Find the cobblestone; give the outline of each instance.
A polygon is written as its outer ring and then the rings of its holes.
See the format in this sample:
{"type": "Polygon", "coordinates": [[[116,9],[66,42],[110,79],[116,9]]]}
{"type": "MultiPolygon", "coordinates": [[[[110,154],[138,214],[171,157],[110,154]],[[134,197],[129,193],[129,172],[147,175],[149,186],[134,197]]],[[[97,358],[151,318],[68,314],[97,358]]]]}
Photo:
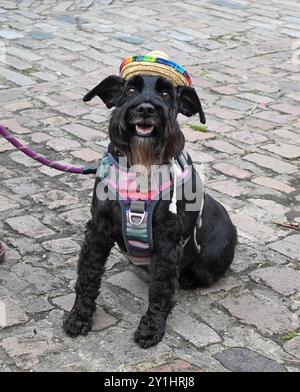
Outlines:
{"type": "Polygon", "coordinates": [[[267,294],[265,296],[261,297],[256,296],[249,293],[244,293],[238,296],[230,296],[220,302],[231,314],[241,320],[246,324],[254,325],[260,331],[265,334],[286,333],[292,325],[292,314],[284,305],[277,302],[277,300],[267,294]]]}
{"type": "Polygon", "coordinates": [[[90,204],[94,179],[55,171],[27,158],[5,141],[0,139],[0,240],[6,248],[6,260],[1,266],[0,301],[5,302],[9,312],[6,327],[0,329],[0,370],[51,371],[262,371],[299,371],[299,274],[300,237],[297,228],[284,228],[277,224],[299,223],[299,164],[300,150],[299,93],[300,83],[295,44],[299,36],[300,9],[293,0],[278,2],[270,9],[269,1],[186,0],[173,2],[153,0],[60,1],[2,1],[0,11],[0,122],[25,144],[56,161],[78,164],[99,159],[109,143],[107,126],[110,114],[99,98],[84,104],[81,97],[106,76],[118,73],[118,66],[125,57],[146,53],[151,50],[163,50],[190,72],[207,118],[207,132],[197,131],[190,126],[199,124],[198,115],[192,118],[178,117],[186,138],[186,148],[205,179],[207,191],[226,206],[239,232],[239,240],[234,261],[226,276],[210,288],[189,291],[179,290],[164,339],[157,347],[142,351],[134,342],[132,336],[148,304],[148,273],[132,265],[115,247],[109,259],[97,305],[92,334],[73,340],[65,336],[61,326],[65,314],[73,304],[77,260],[86,222],[90,216],[90,204]]]}
{"type": "Polygon", "coordinates": [[[251,277],[258,282],[263,281],[266,285],[270,287],[274,290],[284,295],[288,296],[296,293],[300,291],[300,272],[288,267],[268,267],[257,270],[251,273],[251,277]]]}
{"type": "Polygon", "coordinates": [[[216,354],[213,356],[217,359],[227,368],[232,371],[237,372],[284,372],[286,371],[283,365],[280,364],[246,348],[232,348],[216,354]]]}
{"type": "Polygon", "coordinates": [[[34,238],[39,238],[47,236],[54,234],[54,231],[48,228],[44,225],[36,218],[32,216],[28,215],[23,215],[25,216],[21,216],[7,219],[6,222],[11,228],[21,234],[34,238]]]}

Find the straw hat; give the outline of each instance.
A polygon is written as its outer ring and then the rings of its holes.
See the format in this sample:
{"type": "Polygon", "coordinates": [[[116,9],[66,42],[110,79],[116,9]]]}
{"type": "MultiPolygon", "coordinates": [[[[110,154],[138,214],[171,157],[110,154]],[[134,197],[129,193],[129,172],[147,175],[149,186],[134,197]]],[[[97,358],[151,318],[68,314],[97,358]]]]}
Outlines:
{"type": "Polygon", "coordinates": [[[190,76],[184,67],[172,61],[170,61],[168,56],[164,52],[156,51],[151,51],[147,55],[133,56],[128,58],[123,61],[120,66],[120,74],[123,78],[128,79],[138,74],[142,74],[165,77],[169,80],[176,86],[182,85],[189,86],[193,83],[190,76]]]}

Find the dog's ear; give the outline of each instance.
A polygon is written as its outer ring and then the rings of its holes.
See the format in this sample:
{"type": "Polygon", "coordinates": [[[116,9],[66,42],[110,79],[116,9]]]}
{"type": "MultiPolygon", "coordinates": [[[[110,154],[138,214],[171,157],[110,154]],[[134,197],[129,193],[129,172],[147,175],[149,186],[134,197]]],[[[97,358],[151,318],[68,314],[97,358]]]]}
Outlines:
{"type": "Polygon", "coordinates": [[[115,107],[122,92],[122,88],[124,84],[125,80],[119,76],[111,75],[106,78],[96,86],[83,97],[83,102],[89,101],[97,95],[105,104],[109,108],[115,107]]]}
{"type": "Polygon", "coordinates": [[[180,87],[177,87],[178,96],[177,94],[178,108],[178,112],[183,114],[188,117],[189,117],[197,113],[199,113],[200,121],[204,125],[206,122],[205,114],[204,114],[200,100],[194,88],[186,86],[179,86],[180,87]]]}

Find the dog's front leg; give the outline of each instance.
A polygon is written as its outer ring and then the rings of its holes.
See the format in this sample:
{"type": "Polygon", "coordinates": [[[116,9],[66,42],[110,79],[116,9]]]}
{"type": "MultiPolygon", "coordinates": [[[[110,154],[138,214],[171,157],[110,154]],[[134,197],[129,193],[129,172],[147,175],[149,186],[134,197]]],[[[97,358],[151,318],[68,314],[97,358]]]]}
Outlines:
{"type": "Polygon", "coordinates": [[[75,337],[78,335],[85,335],[90,331],[92,323],[92,317],[96,307],[95,301],[98,295],[101,282],[101,278],[104,272],[104,266],[114,242],[111,235],[109,227],[111,226],[104,216],[99,223],[94,223],[92,219],[87,223],[84,242],[82,246],[78,264],[78,276],[75,288],[76,294],[75,302],[72,309],[63,325],[65,332],[70,336],[75,337]]]}
{"type": "Polygon", "coordinates": [[[177,242],[169,238],[161,238],[159,242],[156,246],[155,253],[153,257],[152,274],[149,290],[149,306],[147,312],[142,318],[138,327],[134,335],[134,340],[140,347],[145,348],[158,344],[162,339],[164,335],[167,318],[171,310],[174,303],[173,298],[178,285],[179,271],[179,265],[183,252],[182,241],[177,242]]]}

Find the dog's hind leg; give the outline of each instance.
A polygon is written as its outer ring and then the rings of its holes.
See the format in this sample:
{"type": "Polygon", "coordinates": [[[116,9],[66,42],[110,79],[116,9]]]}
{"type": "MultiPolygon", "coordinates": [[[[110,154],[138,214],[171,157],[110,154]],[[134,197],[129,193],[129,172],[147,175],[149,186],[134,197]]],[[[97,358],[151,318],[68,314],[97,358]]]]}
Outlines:
{"type": "Polygon", "coordinates": [[[236,242],[237,241],[235,228],[232,224],[228,229],[228,235],[226,240],[217,236],[207,244],[202,247],[201,252],[194,260],[190,262],[186,268],[181,271],[179,281],[180,287],[184,289],[190,289],[198,287],[209,287],[219,279],[228,269],[233,259],[236,242]]]}
{"type": "Polygon", "coordinates": [[[114,242],[111,235],[109,222],[104,217],[97,223],[91,220],[87,223],[84,242],[82,246],[78,264],[78,276],[75,288],[76,294],[75,302],[71,311],[65,321],[63,326],[67,335],[74,337],[78,335],[85,335],[90,331],[92,323],[92,317],[96,307],[95,302],[98,295],[101,282],[101,278],[104,272],[104,266],[114,242]]]}

